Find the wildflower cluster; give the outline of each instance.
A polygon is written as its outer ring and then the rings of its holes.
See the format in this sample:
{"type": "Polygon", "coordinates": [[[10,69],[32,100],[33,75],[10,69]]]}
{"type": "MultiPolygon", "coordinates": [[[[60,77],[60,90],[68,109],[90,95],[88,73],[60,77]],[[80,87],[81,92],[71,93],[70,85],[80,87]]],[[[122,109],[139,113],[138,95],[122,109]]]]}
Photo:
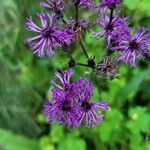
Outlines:
{"type": "Polygon", "coordinates": [[[55,74],[57,78],[60,82],[51,81],[54,87],[51,91],[51,95],[52,95],[51,99],[47,101],[44,107],[44,113],[47,118],[48,118],[49,122],[50,123],[57,122],[60,124],[65,124],[69,127],[80,127],[81,124],[83,124],[87,127],[92,127],[97,126],[97,124],[103,120],[103,115],[101,114],[100,113],[99,109],[104,110],[108,110],[109,107],[108,107],[107,103],[103,101],[99,102],[91,102],[90,98],[91,98],[93,91],[93,84],[85,78],[80,78],[71,84],[70,79],[74,71],[70,69],[61,73],[57,72],[55,74]]]}
{"type": "Polygon", "coordinates": [[[120,62],[122,62],[132,67],[136,67],[136,59],[143,59],[146,55],[150,57],[150,35],[147,29],[139,27],[136,28],[134,33],[129,24],[129,17],[122,17],[119,9],[119,5],[123,4],[122,0],[100,0],[99,4],[95,3],[91,0],[72,0],[68,2],[67,0],[41,0],[41,6],[50,12],[46,12],[36,13],[41,23],[38,26],[32,19],[32,17],[27,18],[26,25],[28,30],[35,33],[35,36],[25,39],[25,43],[30,46],[34,54],[40,57],[44,57],[46,53],[50,57],[55,56],[55,49],[59,48],[64,52],[69,59],[68,64],[69,68],[75,68],[76,66],[87,67],[91,68],[92,72],[92,76],[91,81],[84,77],[82,77],[73,82],[69,81],[74,72],[73,69],[57,72],[55,74],[56,78],[50,83],[54,86],[50,91],[51,98],[46,101],[43,112],[50,124],[56,122],[61,125],[64,124],[70,127],[75,127],[77,128],[83,125],[87,127],[93,127],[98,125],[103,119],[103,111],[107,111],[109,107],[105,101],[94,102],[90,101],[93,94],[94,86],[92,79],[97,75],[102,77],[107,80],[118,78],[118,70],[120,62]],[[90,31],[90,20],[84,20],[80,15],[80,9],[85,9],[85,10],[97,13],[98,18],[95,21],[100,29],[100,32],[92,32],[93,39],[98,38],[106,38],[106,56],[97,63],[95,60],[95,56],[89,56],[88,52],[84,45],[83,40],[85,33],[90,31]],[[79,44],[86,59],[85,63],[80,62],[73,57],[70,49],[73,43],[79,44]],[[70,18],[66,19],[64,12],[71,6],[74,11],[70,18]]]}

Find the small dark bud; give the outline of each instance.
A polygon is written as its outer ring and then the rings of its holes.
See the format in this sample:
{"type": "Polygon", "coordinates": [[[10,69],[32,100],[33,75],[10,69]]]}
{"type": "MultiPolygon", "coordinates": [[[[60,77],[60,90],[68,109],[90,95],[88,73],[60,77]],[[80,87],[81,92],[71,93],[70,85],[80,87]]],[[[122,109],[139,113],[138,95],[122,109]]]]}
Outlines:
{"type": "Polygon", "coordinates": [[[112,10],[116,9],[116,4],[113,4],[110,9],[112,10]]]}
{"type": "Polygon", "coordinates": [[[76,61],[74,59],[70,59],[68,63],[69,68],[72,68],[76,66],[76,61]]]}
{"type": "Polygon", "coordinates": [[[65,44],[63,44],[62,47],[62,49],[64,52],[68,52],[69,50],[69,46],[65,44]]]}
{"type": "Polygon", "coordinates": [[[89,67],[94,68],[96,63],[95,64],[95,59],[94,61],[95,57],[91,58],[90,58],[86,61],[88,62],[88,66],[91,66],[89,67]]]}
{"type": "Polygon", "coordinates": [[[73,0],[74,6],[77,7],[79,6],[80,2],[80,0],[73,0]]]}
{"type": "Polygon", "coordinates": [[[58,19],[63,19],[63,15],[61,11],[60,10],[56,10],[58,11],[55,11],[56,17],[58,19]]]}
{"type": "Polygon", "coordinates": [[[142,69],[147,69],[148,67],[148,63],[143,61],[143,60],[139,62],[140,65],[142,69]]]}

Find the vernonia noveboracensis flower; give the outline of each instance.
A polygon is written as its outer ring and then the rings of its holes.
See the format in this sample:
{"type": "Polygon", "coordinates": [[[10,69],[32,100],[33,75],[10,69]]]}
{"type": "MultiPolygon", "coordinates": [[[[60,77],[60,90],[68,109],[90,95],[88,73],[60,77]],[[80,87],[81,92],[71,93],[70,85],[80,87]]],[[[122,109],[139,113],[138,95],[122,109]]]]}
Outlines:
{"type": "Polygon", "coordinates": [[[105,116],[99,113],[98,112],[98,111],[103,110],[107,111],[109,108],[106,102],[102,101],[98,102],[93,102],[91,101],[91,97],[93,94],[93,88],[94,88],[92,83],[90,82],[89,81],[79,93],[77,97],[77,100],[80,105],[79,118],[78,126],[80,126],[82,124],[87,127],[94,127],[96,126],[103,121],[103,117],[105,116]]]}
{"type": "Polygon", "coordinates": [[[55,18],[53,17],[55,16],[50,15],[47,13],[39,13],[36,15],[40,18],[42,26],[43,27],[40,27],[34,23],[31,17],[28,18],[26,24],[28,30],[34,32],[38,33],[37,34],[36,36],[29,38],[28,38],[24,41],[30,46],[33,51],[33,53],[40,57],[42,57],[45,55],[45,51],[49,57],[53,56],[54,54],[54,48],[61,47],[65,44],[67,45],[71,44],[72,40],[72,36],[65,30],[60,30],[59,28],[59,24],[53,22],[55,18]]]}
{"type": "Polygon", "coordinates": [[[100,32],[95,32],[94,35],[95,37],[99,36],[102,37],[106,37],[107,39],[107,47],[109,47],[112,41],[116,41],[116,37],[117,38],[123,35],[128,33],[127,30],[128,32],[127,27],[128,29],[127,24],[127,22],[128,18],[123,18],[119,17],[119,12],[115,14],[112,18],[111,22],[110,23],[110,18],[107,11],[104,11],[99,14],[99,17],[97,21],[98,26],[102,29],[101,30],[100,32]]]}
{"type": "Polygon", "coordinates": [[[58,122],[61,126],[61,124],[66,124],[69,128],[72,127],[79,127],[83,124],[86,127],[92,127],[96,126],[101,122],[103,121],[103,115],[99,114],[98,115],[98,110],[103,110],[107,111],[109,108],[106,102],[91,102],[90,98],[93,94],[93,87],[94,89],[93,83],[92,83],[85,78],[81,78],[72,83],[70,83],[70,78],[73,73],[73,70],[67,70],[61,74],[57,72],[55,75],[61,81],[60,85],[53,81],[54,82],[52,82],[55,87],[51,90],[50,95],[51,93],[51,99],[46,102],[44,106],[44,110],[43,111],[49,122],[50,123],[58,122]]]}
{"type": "Polygon", "coordinates": [[[56,76],[55,81],[53,79],[51,82],[53,86],[52,92],[54,97],[56,96],[56,98],[58,94],[59,96],[59,93],[64,93],[66,95],[71,95],[71,97],[75,97],[79,91],[80,89],[81,88],[86,84],[87,80],[88,79],[81,77],[83,78],[80,78],[74,82],[71,82],[71,76],[72,76],[74,72],[72,69],[68,69],[70,70],[67,70],[63,72],[56,72],[55,75],[56,76]]]}
{"type": "Polygon", "coordinates": [[[118,49],[119,51],[119,55],[120,55],[117,60],[125,62],[125,63],[130,65],[130,67],[135,67],[135,63],[136,59],[144,59],[142,58],[146,55],[150,57],[150,34],[149,34],[147,29],[137,27],[135,35],[132,35],[130,30],[130,34],[128,36],[124,36],[120,37],[119,41],[120,41],[118,46],[115,46],[110,49],[114,50],[118,49]]]}
{"type": "Polygon", "coordinates": [[[96,74],[99,75],[100,75],[106,79],[108,79],[109,80],[114,78],[118,76],[118,71],[119,73],[118,69],[118,65],[116,61],[117,60],[111,59],[108,57],[105,58],[98,64],[96,74]]]}

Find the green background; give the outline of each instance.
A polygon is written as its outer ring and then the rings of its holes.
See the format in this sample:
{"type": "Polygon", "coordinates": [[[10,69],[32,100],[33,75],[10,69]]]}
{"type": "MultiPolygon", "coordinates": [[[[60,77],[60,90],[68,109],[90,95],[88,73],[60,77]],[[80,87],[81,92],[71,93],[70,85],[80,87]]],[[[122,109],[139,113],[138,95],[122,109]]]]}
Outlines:
{"type": "MultiPolygon", "coordinates": [[[[132,69],[124,65],[120,65],[120,79],[115,79],[111,81],[107,81],[100,77],[96,77],[94,80],[95,86],[94,95],[92,98],[95,102],[104,97],[112,108],[107,113],[105,117],[105,121],[96,128],[86,128],[82,127],[78,129],[72,129],[68,130],[65,126],[51,125],[53,126],[48,125],[42,113],[42,109],[49,90],[51,88],[50,81],[54,76],[54,71],[61,69],[66,69],[68,59],[62,51],[58,49],[54,58],[45,57],[40,59],[33,55],[31,50],[23,43],[24,38],[31,35],[25,28],[25,23],[26,17],[32,15],[34,20],[38,19],[35,14],[40,11],[46,11],[40,7],[38,0],[1,0],[0,3],[0,150],[150,150],[150,62],[147,57],[145,61],[137,62],[137,68],[132,69]]],[[[134,28],[137,26],[144,26],[150,29],[150,0],[125,0],[122,8],[122,13],[130,17],[130,25],[134,28]]],[[[87,33],[84,39],[84,42],[88,51],[91,56],[96,55],[96,62],[100,61],[105,54],[104,39],[95,39],[91,38],[91,34],[87,33]]],[[[85,59],[80,47],[75,43],[72,47],[73,57],[84,63],[85,59]]],[[[76,67],[73,79],[77,79],[82,74],[90,78],[90,69],[78,67],[76,67]]],[[[96,15],[82,8],[81,13],[83,18],[90,19],[96,18],[96,15]]],[[[65,13],[66,17],[70,14],[74,15],[74,10],[71,8],[65,13]]],[[[93,27],[94,32],[98,30],[94,25],[93,27]]]]}

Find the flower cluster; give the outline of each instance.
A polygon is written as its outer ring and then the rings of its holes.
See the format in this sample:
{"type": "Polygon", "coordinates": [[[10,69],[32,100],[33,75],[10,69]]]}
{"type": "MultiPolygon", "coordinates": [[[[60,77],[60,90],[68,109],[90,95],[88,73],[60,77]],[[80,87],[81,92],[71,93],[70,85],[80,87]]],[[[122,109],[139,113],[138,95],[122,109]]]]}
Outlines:
{"type": "MultiPolygon", "coordinates": [[[[64,0],[42,0],[41,2],[41,6],[50,10],[52,10],[51,14],[42,12],[37,14],[40,20],[41,24],[41,26],[40,26],[33,22],[32,17],[27,18],[26,24],[27,30],[32,31],[30,32],[34,32],[37,34],[33,37],[27,38],[25,39],[25,43],[29,45],[33,51],[33,53],[37,55],[39,57],[43,57],[46,52],[48,56],[51,57],[55,54],[54,49],[59,48],[67,47],[71,45],[74,42],[80,39],[84,34],[88,27],[88,22],[85,20],[77,20],[71,19],[69,23],[66,22],[63,15],[62,10],[66,8],[66,4],[64,0]]],[[[85,6],[90,7],[92,7],[92,4],[89,0],[89,2],[82,0],[78,5],[77,7],[85,6]]],[[[73,3],[77,3],[77,1],[75,2],[73,3]]]]}
{"type": "Polygon", "coordinates": [[[91,97],[93,93],[93,84],[85,78],[80,78],[71,84],[70,79],[73,73],[73,70],[67,70],[61,73],[57,72],[55,73],[56,77],[59,81],[52,81],[52,83],[54,87],[51,91],[51,95],[52,95],[51,99],[47,101],[44,107],[44,113],[47,118],[48,118],[49,122],[50,123],[57,122],[60,124],[66,124],[69,128],[72,127],[80,127],[82,123],[85,127],[93,127],[98,125],[98,123],[102,122],[103,118],[103,116],[100,112],[100,110],[104,110],[105,112],[109,108],[106,102],[103,101],[99,102],[91,102],[91,97]]]}
{"type": "Polygon", "coordinates": [[[114,60],[111,60],[107,57],[105,58],[98,64],[97,69],[97,74],[99,74],[105,78],[106,79],[110,79],[108,80],[115,78],[113,77],[117,77],[118,73],[118,66],[116,62],[116,60],[112,59],[114,60]]]}
{"type": "Polygon", "coordinates": [[[128,19],[130,17],[121,17],[120,15],[120,11],[116,11],[116,6],[121,3],[121,0],[101,0],[101,2],[100,6],[101,10],[99,12],[99,17],[97,21],[98,26],[102,29],[102,31],[94,33],[94,37],[100,36],[101,37],[105,37],[107,40],[107,48],[110,54],[114,52],[118,54],[118,57],[115,58],[116,62],[117,63],[121,61],[127,64],[131,67],[135,67],[136,65],[136,59],[143,59],[145,55],[150,56],[150,34],[149,34],[147,29],[139,27],[136,28],[136,31],[133,35],[131,27],[129,26],[128,19]]]}
{"type": "Polygon", "coordinates": [[[43,112],[50,124],[56,122],[60,124],[64,124],[69,127],[75,127],[77,128],[83,125],[87,127],[93,127],[98,125],[103,119],[103,111],[107,111],[109,107],[105,101],[94,102],[90,101],[93,94],[94,86],[92,80],[97,74],[107,80],[111,80],[119,77],[119,63],[122,62],[132,67],[136,67],[136,59],[142,59],[146,56],[150,56],[150,35],[147,29],[139,27],[137,27],[134,33],[129,24],[129,17],[123,17],[118,9],[118,5],[122,4],[122,0],[101,0],[98,5],[91,0],[72,0],[68,2],[67,0],[41,0],[41,6],[50,12],[44,12],[36,13],[40,21],[40,25],[35,23],[32,19],[32,17],[27,18],[26,25],[28,31],[34,32],[35,36],[31,37],[25,39],[25,43],[32,49],[33,53],[39,57],[43,57],[46,52],[49,57],[55,56],[55,49],[59,48],[64,52],[69,59],[67,63],[69,67],[87,67],[91,69],[91,77],[90,81],[86,78],[82,77],[73,82],[70,81],[74,72],[71,68],[65,71],[55,73],[56,78],[51,83],[53,87],[50,92],[51,98],[45,103],[43,112]],[[106,41],[106,54],[104,58],[100,58],[100,62],[96,62],[95,55],[89,56],[88,52],[83,42],[85,34],[91,30],[91,25],[96,25],[90,19],[86,20],[80,12],[82,8],[85,10],[97,13],[98,18],[96,23],[101,30],[98,32],[93,32],[93,38],[104,37],[106,41]],[[79,45],[86,59],[85,63],[82,63],[75,59],[72,54],[74,50],[70,50],[73,44],[79,44],[79,45]],[[69,6],[73,9],[72,13],[65,15],[69,6]]]}

